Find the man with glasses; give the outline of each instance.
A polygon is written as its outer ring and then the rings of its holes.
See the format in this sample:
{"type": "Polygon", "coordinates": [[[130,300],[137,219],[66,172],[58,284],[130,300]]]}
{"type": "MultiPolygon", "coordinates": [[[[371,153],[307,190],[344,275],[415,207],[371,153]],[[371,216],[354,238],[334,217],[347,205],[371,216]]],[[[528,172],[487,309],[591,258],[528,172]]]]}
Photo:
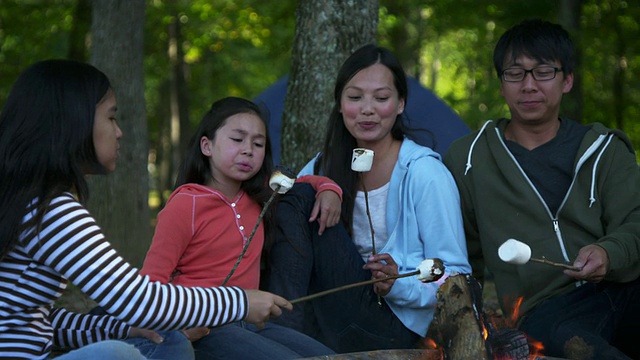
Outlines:
{"type": "Polygon", "coordinates": [[[450,146],[444,161],[456,180],[461,196],[461,203],[470,260],[475,276],[482,281],[485,269],[492,274],[504,316],[517,318],[517,326],[531,338],[543,343],[545,355],[578,359],[640,359],[636,335],[640,325],[640,174],[632,144],[621,131],[608,129],[601,124],[583,125],[559,115],[563,95],[571,90],[574,79],[574,50],[568,34],[561,26],[540,20],[527,20],[513,27],[502,35],[494,50],[494,64],[501,83],[501,92],[510,110],[511,118],[486,122],[480,130],[460,139],[450,146]],[[519,265],[507,263],[499,259],[498,248],[511,237],[529,245],[531,257],[574,266],[575,271],[532,261],[519,265]]]}

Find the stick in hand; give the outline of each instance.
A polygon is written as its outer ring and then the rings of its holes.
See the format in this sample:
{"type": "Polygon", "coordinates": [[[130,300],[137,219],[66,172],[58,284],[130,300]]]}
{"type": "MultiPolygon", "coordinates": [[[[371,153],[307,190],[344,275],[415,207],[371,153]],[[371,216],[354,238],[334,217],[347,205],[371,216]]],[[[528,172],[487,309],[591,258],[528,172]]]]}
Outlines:
{"type": "Polygon", "coordinates": [[[403,274],[393,275],[382,278],[369,280],[345,285],[306,296],[291,300],[290,303],[293,304],[313,299],[337,292],[361,286],[372,284],[383,281],[402,278],[417,275],[417,278],[424,283],[436,281],[440,279],[444,274],[444,265],[441,259],[436,258],[432,259],[425,259],[415,271],[403,274]]]}
{"type": "Polygon", "coordinates": [[[545,259],[531,258],[531,248],[526,244],[515,239],[508,239],[499,247],[498,252],[500,259],[507,263],[519,265],[523,265],[530,261],[541,263],[575,271],[580,271],[581,269],[577,267],[562,263],[555,262],[545,259]]]}

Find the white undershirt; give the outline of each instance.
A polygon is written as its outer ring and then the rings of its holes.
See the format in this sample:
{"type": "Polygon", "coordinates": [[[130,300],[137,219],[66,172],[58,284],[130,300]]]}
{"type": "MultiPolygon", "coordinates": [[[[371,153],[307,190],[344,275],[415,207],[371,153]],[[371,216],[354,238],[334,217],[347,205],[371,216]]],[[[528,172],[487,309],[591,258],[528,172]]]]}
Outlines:
{"type": "MultiPolygon", "coordinates": [[[[373,225],[377,253],[385,246],[388,241],[388,237],[386,225],[386,208],[387,196],[389,189],[389,183],[387,183],[380,188],[368,191],[368,196],[369,208],[373,225]]],[[[355,199],[353,217],[353,240],[360,254],[365,262],[367,262],[368,257],[372,252],[372,247],[371,230],[368,218],[366,212],[365,196],[363,191],[358,191],[355,199]]]]}

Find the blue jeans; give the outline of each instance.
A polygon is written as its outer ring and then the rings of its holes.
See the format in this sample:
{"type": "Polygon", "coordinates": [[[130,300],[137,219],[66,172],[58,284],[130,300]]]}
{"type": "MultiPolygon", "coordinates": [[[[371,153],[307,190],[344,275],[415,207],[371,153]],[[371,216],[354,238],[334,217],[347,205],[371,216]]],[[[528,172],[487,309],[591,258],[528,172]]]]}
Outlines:
{"type": "Polygon", "coordinates": [[[584,359],[640,359],[637,332],[640,327],[640,278],[630,283],[616,283],[604,282],[597,284],[587,283],[566,294],[545,301],[526,314],[519,327],[530,337],[542,342],[544,346],[544,354],[548,356],[574,358],[572,344],[583,343],[591,348],[591,357],[580,357],[584,359]]]}
{"type": "Polygon", "coordinates": [[[215,359],[220,360],[269,360],[276,359],[280,360],[295,359],[333,354],[331,350],[322,344],[311,338],[294,330],[268,322],[263,329],[259,329],[254,325],[244,322],[238,322],[211,329],[210,334],[193,343],[197,360],[215,359]]]}
{"type": "MultiPolygon", "coordinates": [[[[325,229],[323,235],[318,236],[318,222],[308,222],[315,200],[315,192],[309,184],[297,183],[277,203],[275,215],[274,243],[269,250],[269,262],[267,280],[267,290],[291,300],[314,293],[344,285],[371,279],[371,272],[362,268],[364,263],[351,238],[341,224],[325,229]]],[[[296,304],[292,312],[287,312],[272,321],[303,332],[321,341],[338,353],[356,352],[379,349],[412,348],[416,346],[419,336],[405,327],[386,304],[379,305],[377,296],[370,285],[357,287],[296,304]]]]}
{"type": "Polygon", "coordinates": [[[112,340],[107,340],[95,343],[94,343],[72,351],[54,358],[58,360],[123,360],[146,359],[135,347],[122,341],[112,340]]]}
{"type": "Polygon", "coordinates": [[[157,344],[143,337],[130,338],[123,341],[134,346],[138,349],[145,358],[157,360],[191,360],[195,359],[194,349],[190,341],[183,334],[178,331],[156,331],[165,339],[161,344],[157,344]]]}

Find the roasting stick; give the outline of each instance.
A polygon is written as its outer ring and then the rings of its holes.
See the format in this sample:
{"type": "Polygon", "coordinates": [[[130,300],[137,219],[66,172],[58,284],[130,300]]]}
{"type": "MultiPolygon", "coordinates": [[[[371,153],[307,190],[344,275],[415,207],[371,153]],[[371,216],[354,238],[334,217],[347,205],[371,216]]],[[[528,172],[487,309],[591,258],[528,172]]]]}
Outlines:
{"type": "Polygon", "coordinates": [[[363,286],[376,283],[382,281],[393,279],[395,279],[417,275],[421,272],[417,270],[412,272],[404,274],[400,274],[377,279],[373,279],[356,283],[349,284],[320,292],[313,294],[301,297],[290,301],[291,304],[295,304],[301,302],[314,299],[320,297],[337,292],[345,290],[356,287],[363,286]]]}
{"type": "Polygon", "coordinates": [[[440,279],[444,274],[444,266],[442,260],[437,258],[424,260],[416,270],[408,273],[388,276],[383,278],[373,279],[341,286],[298,298],[290,301],[291,304],[295,304],[301,302],[310,300],[337,292],[361,286],[372,284],[383,281],[402,278],[417,275],[419,280],[424,283],[436,281],[440,279]]]}
{"type": "Polygon", "coordinates": [[[545,264],[562,268],[574,271],[581,271],[581,268],[566,264],[551,261],[544,258],[540,259],[536,258],[530,258],[529,261],[531,261],[545,264]]]}
{"type": "Polygon", "coordinates": [[[249,237],[244,246],[236,262],[229,273],[224,280],[220,286],[225,286],[238,267],[250,244],[267,210],[277,194],[284,194],[292,187],[296,179],[294,174],[284,174],[289,172],[288,169],[277,167],[270,178],[269,185],[273,192],[268,200],[265,204],[249,237]]]}
{"type": "MultiPolygon", "coordinates": [[[[376,255],[375,233],[370,212],[368,197],[368,192],[363,178],[361,173],[370,171],[372,167],[374,156],[374,151],[369,149],[361,148],[354,148],[352,154],[351,170],[359,173],[364,194],[366,213],[370,229],[372,248],[372,255],[376,255]]],[[[381,296],[378,294],[378,305],[382,306],[381,296]]]]}
{"type": "Polygon", "coordinates": [[[507,263],[519,265],[523,265],[530,261],[541,263],[574,271],[581,271],[581,268],[566,264],[551,261],[544,258],[540,259],[531,257],[531,248],[526,244],[515,239],[508,239],[498,248],[498,253],[501,260],[507,263]]]}

